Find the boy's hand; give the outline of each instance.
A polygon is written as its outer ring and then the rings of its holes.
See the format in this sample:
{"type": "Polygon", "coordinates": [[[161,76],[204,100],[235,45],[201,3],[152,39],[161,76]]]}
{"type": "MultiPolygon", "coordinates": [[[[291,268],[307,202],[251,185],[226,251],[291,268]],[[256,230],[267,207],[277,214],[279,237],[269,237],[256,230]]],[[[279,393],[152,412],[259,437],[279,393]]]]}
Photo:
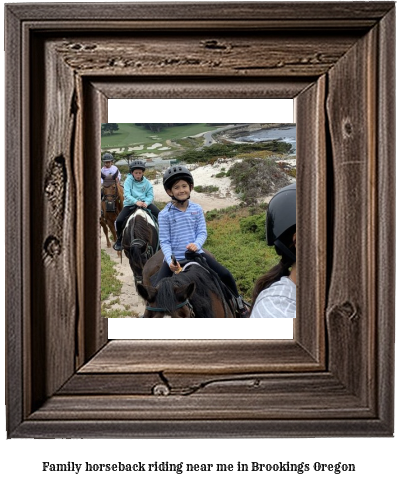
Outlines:
{"type": "Polygon", "coordinates": [[[194,243],[191,243],[187,245],[186,248],[191,251],[195,252],[199,249],[198,248],[194,243]]]}
{"type": "Polygon", "coordinates": [[[182,269],[179,263],[173,255],[172,256],[172,260],[169,267],[170,267],[171,271],[175,273],[179,273],[182,269]]]}
{"type": "Polygon", "coordinates": [[[177,273],[178,273],[181,269],[180,265],[174,265],[172,261],[170,265],[171,266],[169,266],[172,272],[177,273]]]}

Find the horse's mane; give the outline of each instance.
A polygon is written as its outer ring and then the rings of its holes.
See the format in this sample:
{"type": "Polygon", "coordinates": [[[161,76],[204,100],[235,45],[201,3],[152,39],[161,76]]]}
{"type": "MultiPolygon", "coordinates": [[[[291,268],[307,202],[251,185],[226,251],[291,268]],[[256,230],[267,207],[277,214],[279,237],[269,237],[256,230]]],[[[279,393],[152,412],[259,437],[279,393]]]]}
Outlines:
{"type": "Polygon", "coordinates": [[[143,240],[147,242],[151,245],[153,245],[154,237],[156,233],[155,227],[147,222],[145,218],[138,214],[133,216],[132,220],[129,223],[129,228],[128,228],[130,240],[131,241],[138,238],[143,240]]]}
{"type": "Polygon", "coordinates": [[[157,287],[158,291],[156,301],[158,307],[163,308],[169,311],[173,311],[177,307],[178,303],[175,291],[175,287],[182,287],[186,286],[192,282],[196,283],[196,290],[190,301],[193,306],[196,316],[207,318],[215,318],[210,304],[211,300],[210,293],[214,293],[220,295],[218,288],[214,281],[214,278],[203,268],[197,265],[192,265],[185,271],[163,279],[159,283],[157,287]]]}
{"type": "Polygon", "coordinates": [[[153,247],[155,253],[157,240],[157,232],[154,226],[148,223],[144,217],[136,213],[128,223],[125,231],[128,235],[126,242],[130,247],[129,251],[130,255],[129,260],[135,264],[138,268],[142,268],[147,258],[143,254],[143,249],[144,245],[132,245],[132,243],[135,239],[139,239],[147,243],[153,247]]]}

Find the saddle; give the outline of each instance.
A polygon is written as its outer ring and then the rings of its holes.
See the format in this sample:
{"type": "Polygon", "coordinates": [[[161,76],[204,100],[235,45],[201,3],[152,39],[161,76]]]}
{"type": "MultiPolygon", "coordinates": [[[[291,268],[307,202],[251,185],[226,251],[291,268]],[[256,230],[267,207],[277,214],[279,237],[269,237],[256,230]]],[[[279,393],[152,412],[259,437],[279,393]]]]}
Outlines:
{"type": "Polygon", "coordinates": [[[210,268],[206,260],[203,255],[196,252],[186,251],[184,260],[180,262],[180,265],[184,267],[188,264],[193,263],[199,264],[206,270],[210,273],[220,290],[224,298],[232,313],[239,315],[239,311],[238,306],[242,307],[244,305],[242,303],[238,303],[238,299],[243,299],[240,297],[236,298],[233,293],[227,285],[221,280],[219,275],[214,271],[210,268]]]}
{"type": "MultiPolygon", "coordinates": [[[[237,298],[233,293],[220,278],[220,276],[208,266],[206,259],[200,253],[186,250],[184,259],[179,260],[179,263],[184,271],[189,265],[199,265],[205,269],[212,277],[219,288],[221,294],[224,298],[225,301],[224,306],[228,305],[232,313],[238,316],[240,314],[239,310],[243,308],[245,304],[247,306],[249,304],[244,302],[241,296],[237,298]]],[[[157,279],[157,272],[150,278],[151,285],[155,286],[157,279]]]]}

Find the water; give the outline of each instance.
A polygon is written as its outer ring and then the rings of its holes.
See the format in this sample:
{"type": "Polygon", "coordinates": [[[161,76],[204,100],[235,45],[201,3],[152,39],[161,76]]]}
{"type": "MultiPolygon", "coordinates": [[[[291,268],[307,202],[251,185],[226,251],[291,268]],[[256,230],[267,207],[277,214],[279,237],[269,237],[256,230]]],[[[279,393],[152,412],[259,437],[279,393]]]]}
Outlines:
{"type": "Polygon", "coordinates": [[[258,131],[253,132],[245,136],[237,138],[236,140],[242,142],[263,142],[271,140],[277,140],[288,143],[292,145],[292,153],[296,153],[296,125],[291,125],[293,126],[274,128],[266,129],[262,129],[258,131]]]}

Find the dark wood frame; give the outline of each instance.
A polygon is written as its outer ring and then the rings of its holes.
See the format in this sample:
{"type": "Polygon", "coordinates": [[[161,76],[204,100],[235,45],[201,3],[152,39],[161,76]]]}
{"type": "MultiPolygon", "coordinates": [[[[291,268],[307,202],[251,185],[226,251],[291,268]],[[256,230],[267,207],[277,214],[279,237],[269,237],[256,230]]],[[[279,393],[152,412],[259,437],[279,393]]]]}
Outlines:
{"type": "Polygon", "coordinates": [[[10,4],[6,6],[6,32],[7,206],[13,210],[7,220],[7,425],[9,437],[207,437],[234,436],[391,436],[393,432],[394,306],[394,168],[395,164],[394,63],[395,11],[393,2],[279,3],[258,3],[168,4],[10,4]],[[295,98],[297,107],[298,211],[298,315],[292,341],[108,341],[106,321],[100,318],[99,285],[99,195],[96,164],[89,164],[99,156],[100,123],[106,120],[106,99],[111,98],[295,98]]]}

